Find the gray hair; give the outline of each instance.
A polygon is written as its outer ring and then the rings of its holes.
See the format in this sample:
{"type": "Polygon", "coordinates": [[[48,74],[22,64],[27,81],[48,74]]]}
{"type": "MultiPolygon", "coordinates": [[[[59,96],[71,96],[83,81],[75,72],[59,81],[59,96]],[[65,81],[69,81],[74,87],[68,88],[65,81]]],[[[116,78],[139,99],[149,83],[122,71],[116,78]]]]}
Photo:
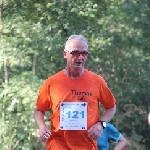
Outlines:
{"type": "Polygon", "coordinates": [[[88,47],[88,43],[86,39],[81,35],[79,35],[73,34],[75,35],[71,35],[67,40],[65,45],[65,49],[67,49],[67,46],[70,40],[74,39],[78,39],[84,41],[87,45],[87,49],[88,47]]]}

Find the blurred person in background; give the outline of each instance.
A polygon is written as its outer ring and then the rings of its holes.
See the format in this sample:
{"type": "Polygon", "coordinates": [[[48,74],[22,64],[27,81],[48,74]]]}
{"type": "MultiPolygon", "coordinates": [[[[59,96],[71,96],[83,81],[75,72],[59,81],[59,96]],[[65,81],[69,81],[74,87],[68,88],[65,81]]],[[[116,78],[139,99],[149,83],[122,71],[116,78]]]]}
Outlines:
{"type": "Polygon", "coordinates": [[[126,144],[126,140],[124,136],[111,124],[109,123],[107,123],[106,128],[104,128],[102,135],[98,138],[97,142],[98,150],[109,150],[109,146],[111,142],[115,142],[116,143],[114,149],[112,150],[125,150],[122,148],[124,148],[126,144]]]}
{"type": "Polygon", "coordinates": [[[148,123],[150,126],[150,111],[148,114],[148,123]]]}

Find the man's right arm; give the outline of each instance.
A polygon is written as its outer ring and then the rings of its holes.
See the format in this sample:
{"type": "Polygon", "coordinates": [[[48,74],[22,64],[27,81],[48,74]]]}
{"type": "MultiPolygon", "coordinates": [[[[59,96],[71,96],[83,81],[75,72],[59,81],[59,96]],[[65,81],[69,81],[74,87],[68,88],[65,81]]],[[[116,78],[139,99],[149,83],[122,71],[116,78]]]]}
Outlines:
{"type": "Polygon", "coordinates": [[[38,138],[41,142],[44,142],[50,137],[51,133],[49,129],[48,128],[45,123],[44,116],[43,112],[42,112],[37,108],[35,108],[34,113],[34,118],[37,124],[39,129],[38,138]]]}
{"type": "Polygon", "coordinates": [[[43,126],[46,126],[44,118],[44,114],[37,108],[35,108],[34,113],[34,118],[39,128],[43,126]]]}

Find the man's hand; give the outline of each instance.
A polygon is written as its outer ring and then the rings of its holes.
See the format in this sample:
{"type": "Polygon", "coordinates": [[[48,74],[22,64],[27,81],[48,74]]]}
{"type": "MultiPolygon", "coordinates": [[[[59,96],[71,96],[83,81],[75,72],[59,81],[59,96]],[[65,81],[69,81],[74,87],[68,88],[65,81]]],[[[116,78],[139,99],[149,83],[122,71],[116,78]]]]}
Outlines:
{"type": "Polygon", "coordinates": [[[100,122],[97,122],[96,124],[91,127],[88,131],[88,136],[92,139],[96,140],[101,136],[103,132],[103,128],[100,122]]]}
{"type": "Polygon", "coordinates": [[[38,136],[39,141],[44,142],[46,142],[50,137],[51,133],[47,127],[42,127],[39,129],[38,136]]]}

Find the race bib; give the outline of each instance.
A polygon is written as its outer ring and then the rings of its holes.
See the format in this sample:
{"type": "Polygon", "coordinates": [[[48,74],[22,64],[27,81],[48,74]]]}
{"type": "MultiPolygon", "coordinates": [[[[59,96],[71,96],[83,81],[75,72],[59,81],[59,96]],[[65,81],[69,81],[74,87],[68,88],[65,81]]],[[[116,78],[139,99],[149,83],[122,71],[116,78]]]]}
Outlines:
{"type": "Polygon", "coordinates": [[[60,129],[63,130],[87,130],[87,107],[88,103],[86,102],[64,102],[60,103],[60,129]]]}

